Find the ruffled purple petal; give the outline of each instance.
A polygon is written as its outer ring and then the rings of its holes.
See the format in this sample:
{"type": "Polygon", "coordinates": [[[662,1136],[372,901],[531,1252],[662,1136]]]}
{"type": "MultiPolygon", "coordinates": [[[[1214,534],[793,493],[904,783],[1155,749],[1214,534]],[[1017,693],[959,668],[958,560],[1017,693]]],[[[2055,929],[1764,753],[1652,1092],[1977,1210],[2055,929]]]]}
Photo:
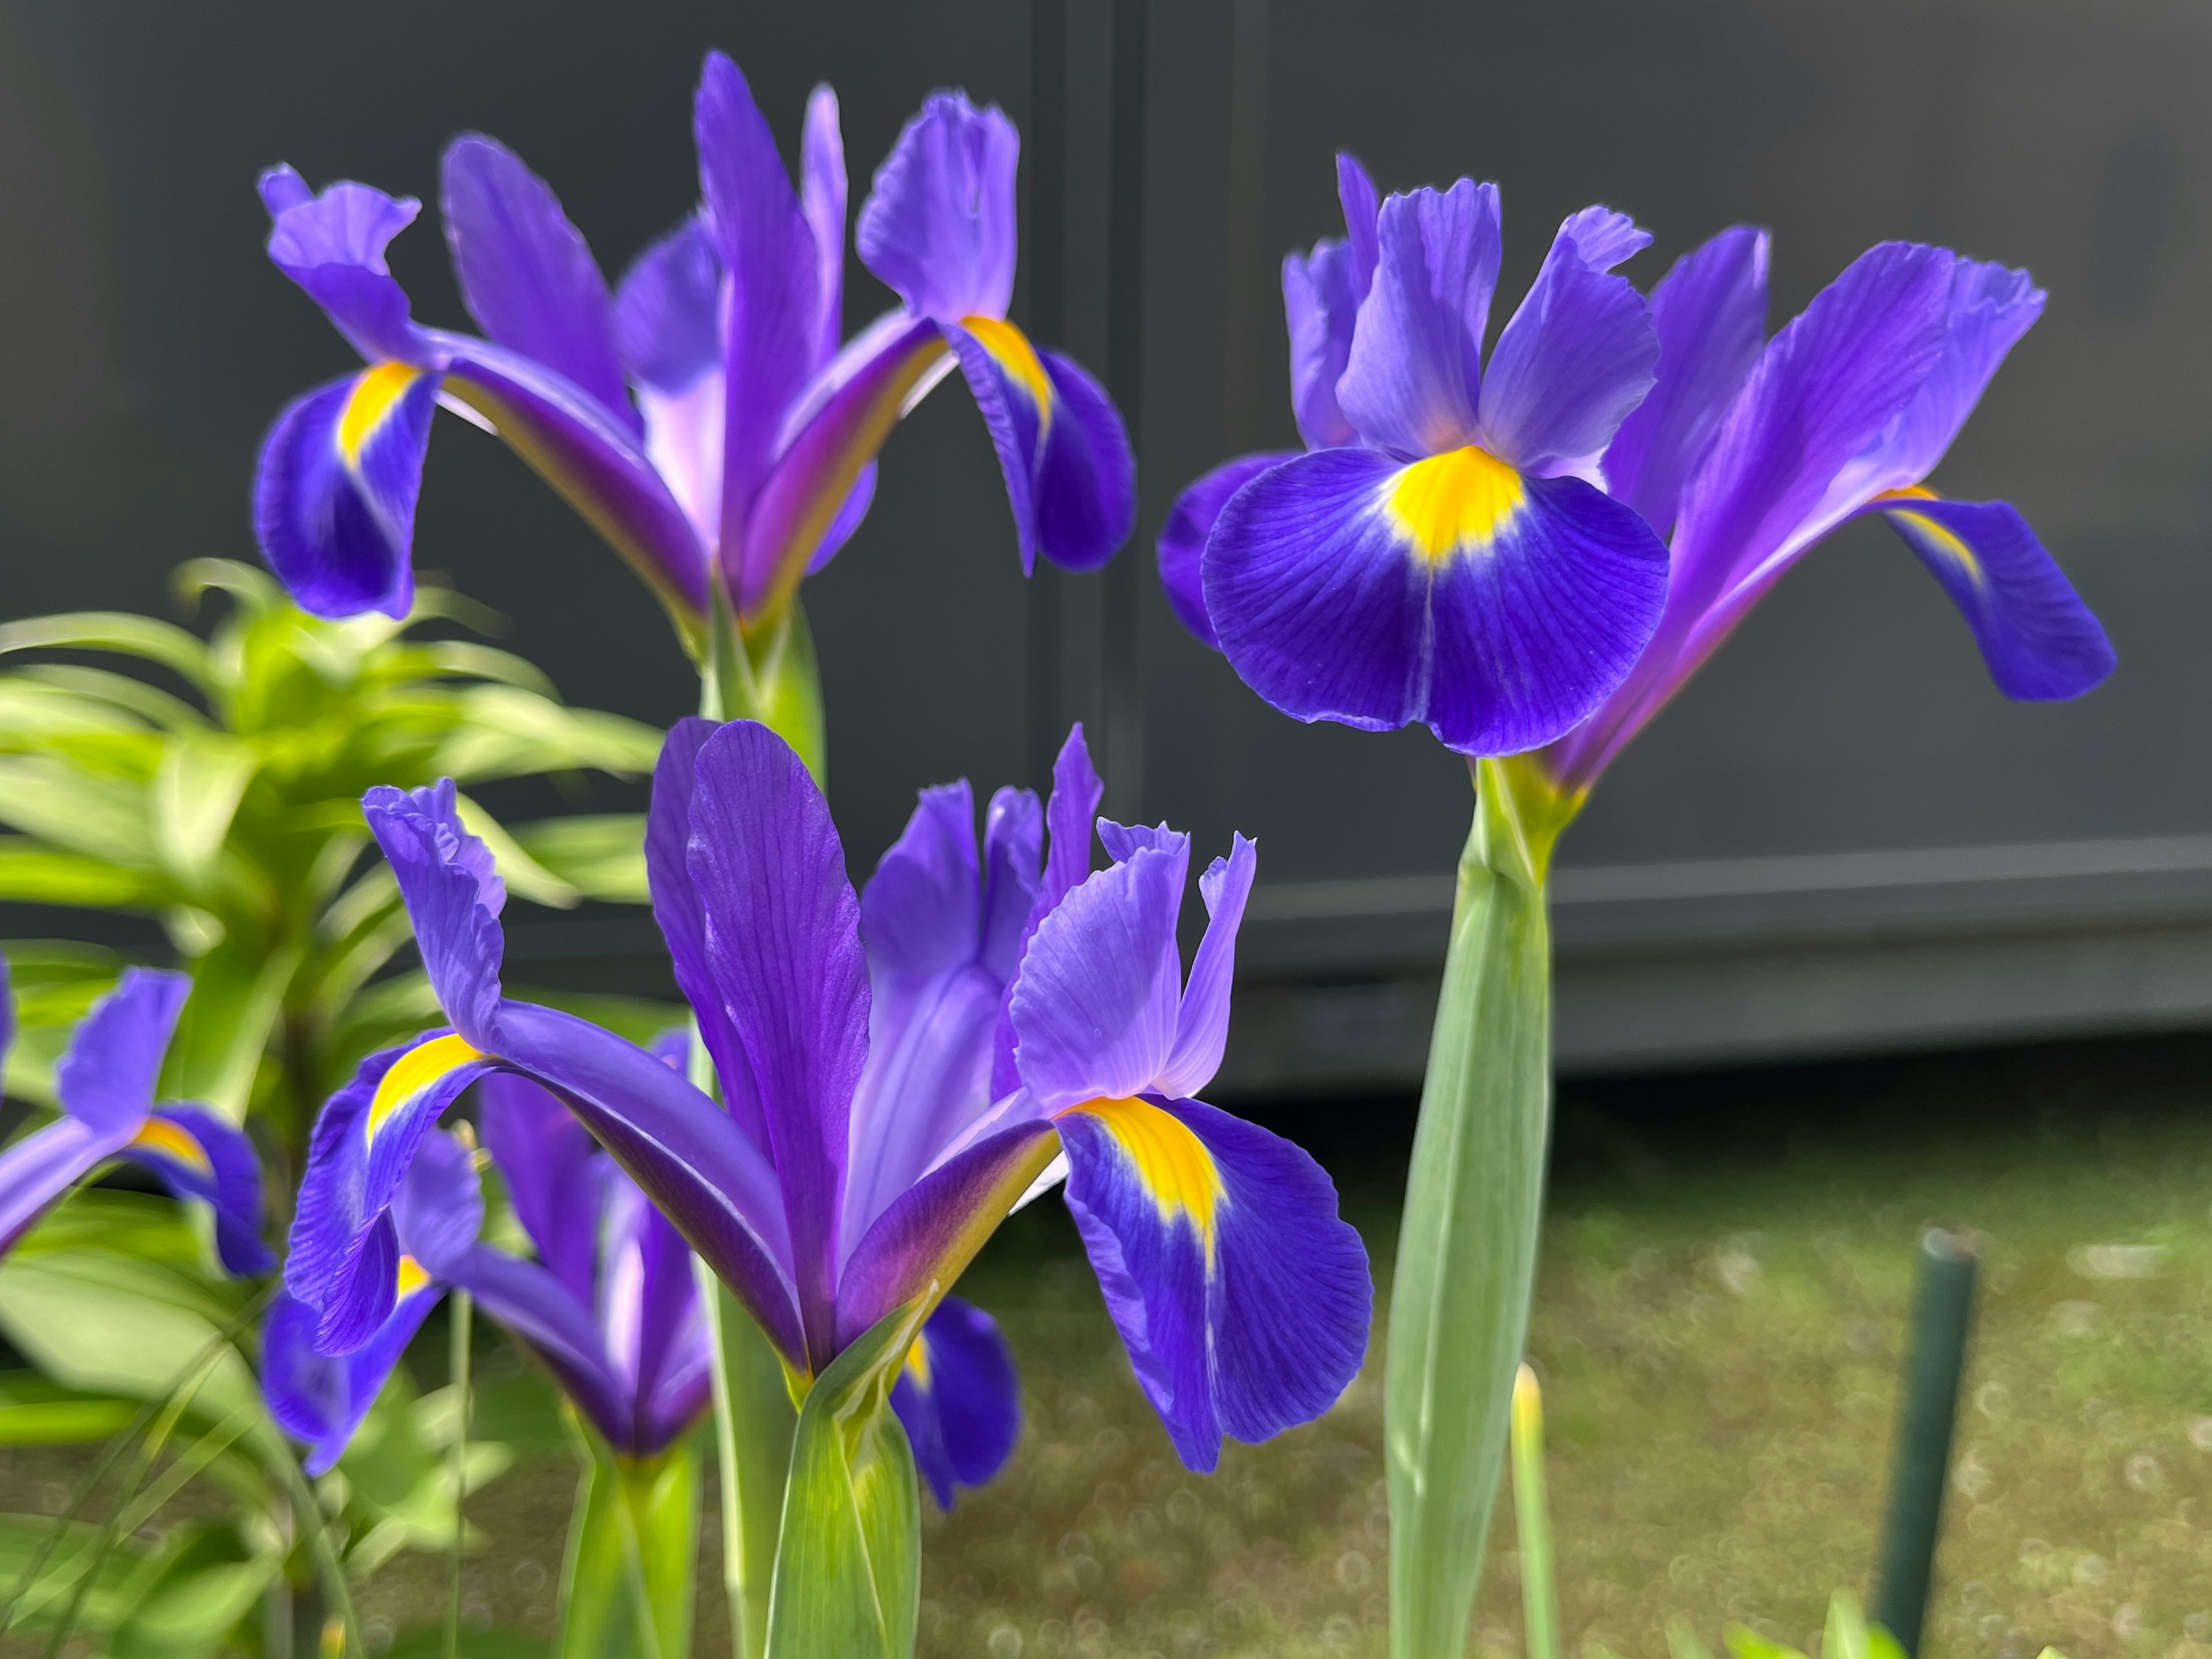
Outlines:
{"type": "Polygon", "coordinates": [[[591,1300],[596,1277],[603,1166],[589,1134],[561,1102],[542,1085],[520,1075],[501,1072],[487,1076],[477,1085],[478,1121],[484,1144],[499,1167],[516,1214],[547,1270],[580,1303],[591,1300]]]}
{"type": "Polygon", "coordinates": [[[1207,538],[1227,501],[1254,477],[1295,457],[1296,452],[1267,452],[1237,458],[1214,469],[1185,489],[1175,503],[1159,535],[1158,554],[1160,578],[1171,610],[1188,630],[1203,643],[1218,651],[1219,641],[1203,603],[1202,556],[1207,538]]]}
{"type": "Polygon", "coordinates": [[[1293,717],[1382,730],[1424,720],[1449,747],[1475,754],[1512,753],[1550,741],[1581,721],[1626,674],[1650,635],[1665,599],[1667,552],[1637,515],[1577,478],[1525,479],[1472,447],[1401,468],[1371,451],[1331,450],[1294,459],[1253,481],[1224,507],[1203,559],[1206,605],[1232,666],[1262,697],[1293,717]]]}
{"type": "Polygon", "coordinates": [[[1724,232],[1680,259],[1653,290],[1650,305],[1661,349],[1653,390],[1624,421],[1607,450],[1602,465],[1607,491],[1638,511],[1663,538],[1672,532],[1682,483],[1753,368],[1765,339],[1769,245],[1767,233],[1740,225],[1724,232]]]}
{"type": "Polygon", "coordinates": [[[1145,848],[1081,883],[1039,926],[1024,957],[1010,1005],[1020,1078],[1042,1109],[1048,1112],[1091,1099],[1130,1095],[1153,1087],[1174,1047],[1182,987],[1176,928],[1186,877],[1188,847],[1145,848]]]}
{"type": "Polygon", "coordinates": [[[846,875],[842,847],[819,789],[790,746],[763,725],[741,720],[720,727],[697,751],[687,862],[705,914],[705,955],[714,988],[736,1032],[761,1106],[787,1217],[796,1279],[811,1358],[823,1364],[835,1352],[830,1327],[851,1103],[867,1052],[870,996],[856,899],[846,875]]]}
{"type": "Polygon", "coordinates": [[[471,132],[455,140],[445,152],[441,171],[443,216],[454,272],[469,311],[493,342],[547,366],[594,398],[611,416],[640,436],[643,428],[629,399],[617,339],[612,301],[599,264],[549,185],[498,141],[471,132]]]}
{"type": "Polygon", "coordinates": [[[1613,433],[1654,385],[1661,347],[1645,300],[1626,278],[1607,273],[1610,265],[1650,241],[1626,217],[1595,207],[1569,219],[1558,234],[1537,278],[1496,343],[1480,392],[1480,415],[1486,447],[1529,477],[1592,472],[1613,433]]]}
{"type": "MultiPolygon", "coordinates": [[[[1018,966],[1041,923],[1091,872],[1094,829],[1104,788],[1091,763],[1081,723],[1075,722],[1055,759],[1053,790],[1045,811],[1050,844],[1043,872],[1012,959],[1018,966]]],[[[995,1101],[1022,1086],[1016,1059],[1016,1034],[1011,1016],[1012,985],[1002,1006],[994,1046],[990,1093],[995,1101]]]]}
{"type": "Polygon", "coordinates": [[[228,1273],[255,1276],[271,1270],[276,1260],[261,1236],[264,1197],[259,1162],[250,1139],[240,1130],[198,1106],[161,1107],[147,1118],[123,1150],[128,1157],[154,1170],[177,1197],[208,1203],[213,1212],[219,1257],[228,1273]]]}
{"type": "Polygon", "coordinates": [[[343,180],[313,194],[295,169],[282,165],[263,174],[258,188],[272,219],[267,250],[271,261],[313,299],[359,353],[372,363],[384,360],[422,363],[424,345],[411,320],[408,299],[386,264],[385,248],[420,212],[419,200],[393,198],[370,186],[343,180]]]}
{"type": "Polygon", "coordinates": [[[2078,696],[2105,681],[2116,665],[2116,654],[2104,630],[2022,517],[2008,503],[1972,503],[1911,497],[1878,501],[1876,508],[1942,585],[1972,629],[1994,683],[2008,697],[2027,701],[2057,701],[2078,696]]]}
{"type": "Polygon", "coordinates": [[[1441,453],[1478,440],[1476,412],[1481,386],[1480,348],[1501,254],[1498,197],[1495,185],[1461,179],[1448,193],[1426,189],[1389,198],[1382,206],[1378,224],[1379,259],[1373,287],[1361,303],[1347,364],[1336,388],[1338,405],[1365,442],[1407,459],[1441,453]]]}
{"type": "Polygon", "coordinates": [[[318,616],[338,619],[374,611],[403,619],[412,607],[411,539],[430,428],[441,384],[437,374],[386,360],[354,376],[313,390],[285,407],[264,439],[256,463],[252,516],[258,544],[272,570],[301,607],[318,616]]]}
{"type": "Polygon", "coordinates": [[[1942,351],[1917,394],[1887,433],[1877,453],[1863,463],[1875,488],[1897,488],[1917,484],[1935,471],[2007,354],[2039,317],[2047,297],[2025,270],[1960,258],[1954,266],[1948,321],[1942,351]]]}
{"type": "Polygon", "coordinates": [[[55,1072],[55,1091],[64,1111],[96,1133],[128,1136],[152,1109],[158,1076],[173,1030],[192,987],[189,975],[179,972],[132,967],[125,970],[116,987],[95,1001],[79,1024],[55,1072]]]}
{"type": "Polygon", "coordinates": [[[1240,834],[1233,836],[1231,858],[1216,860],[1200,878],[1200,890],[1209,916],[1207,928],[1194,958],[1178,1013],[1174,1046],[1156,1084],[1162,1092],[1187,1097],[1204,1088],[1218,1069],[1225,1047],[1234,973],[1236,939],[1256,872],[1256,846],[1240,834]]]}
{"type": "Polygon", "coordinates": [[[704,63],[693,112],[702,189],[720,257],[730,280],[725,293],[722,328],[725,404],[720,556],[732,586],[749,562],[748,526],[757,493],[768,476],[786,418],[817,366],[821,317],[820,266],[815,239],[768,124],[756,105],[744,76],[726,55],[712,51],[704,63]]]}
{"type": "Polygon", "coordinates": [[[1336,1196],[1326,1174],[1295,1145],[1198,1102],[1126,1099],[1067,1111],[1056,1121],[1068,1156],[1067,1200],[1139,1380],[1186,1466],[1204,1473],[1216,1467],[1223,1435],[1254,1443],[1326,1412],[1358,1373],[1364,1351],[1372,1299],[1366,1256],[1358,1234],[1338,1217],[1336,1196]]]}
{"type": "Polygon", "coordinates": [[[902,298],[912,313],[942,323],[958,324],[973,316],[1003,319],[1012,296],[1018,246],[1015,189],[1019,141],[1013,125],[995,105],[978,111],[962,92],[934,94],[903,129],[891,154],[878,168],[855,228],[858,250],[864,265],[902,298]]]}
{"type": "Polygon", "coordinates": [[[456,785],[447,779],[412,792],[380,785],[363,796],[362,814],[387,859],[402,894],[426,972],[449,1021],[475,1048],[489,1051],[491,1016],[500,1000],[503,936],[498,920],[506,893],[488,848],[464,827],[458,812],[456,785]]]}
{"type": "Polygon", "coordinates": [[[892,1390],[891,1403],[907,1432],[918,1467],[941,1510],[951,1510],[957,1486],[978,1486],[990,1480],[1006,1463],[1019,1437],[1021,1421],[1019,1382],[1010,1348],[992,1317],[969,1303],[948,1297],[927,1321],[892,1390]]]}
{"type": "Polygon", "coordinates": [[[1377,189],[1362,164],[1349,151],[1339,151],[1335,160],[1340,203],[1346,222],[1347,243],[1352,257],[1352,295],[1355,302],[1364,299],[1371,287],[1379,258],[1378,229],[1379,210],[1377,189]]]}

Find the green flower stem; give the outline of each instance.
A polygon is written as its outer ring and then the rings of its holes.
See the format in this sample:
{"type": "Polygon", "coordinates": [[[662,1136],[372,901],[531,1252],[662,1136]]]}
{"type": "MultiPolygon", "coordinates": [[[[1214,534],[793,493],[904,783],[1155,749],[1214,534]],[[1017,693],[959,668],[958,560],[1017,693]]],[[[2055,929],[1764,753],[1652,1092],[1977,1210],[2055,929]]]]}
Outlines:
{"type": "Polygon", "coordinates": [[[1518,1370],[1512,1401],[1510,1438],[1524,1620],[1524,1648],[1528,1659],[1559,1659],[1559,1613],[1543,1462],[1543,1419],[1540,1390],[1533,1370],[1524,1364],[1518,1370]]]}
{"type": "Polygon", "coordinates": [[[445,1645],[446,1659],[458,1659],[459,1647],[465,1533],[464,1503],[466,1488],[466,1462],[471,1382],[471,1349],[472,1336],[472,1299],[465,1291],[455,1289],[451,1295],[451,1384],[456,1395],[457,1425],[452,1454],[454,1512],[445,1645]]]}
{"type": "Polygon", "coordinates": [[[1398,1250],[1386,1347],[1385,1436],[1391,1518],[1391,1651],[1395,1659],[1454,1659],[1463,1651],[1494,1498],[1506,1452],[1510,1403],[1524,1341],[1535,1261],[1550,1112],[1550,947],[1546,890],[1551,848],[1580,802],[1560,795],[1532,760],[1479,761],[1474,819],[1460,864],[1452,931],[1416,1135],[1398,1250]]]}

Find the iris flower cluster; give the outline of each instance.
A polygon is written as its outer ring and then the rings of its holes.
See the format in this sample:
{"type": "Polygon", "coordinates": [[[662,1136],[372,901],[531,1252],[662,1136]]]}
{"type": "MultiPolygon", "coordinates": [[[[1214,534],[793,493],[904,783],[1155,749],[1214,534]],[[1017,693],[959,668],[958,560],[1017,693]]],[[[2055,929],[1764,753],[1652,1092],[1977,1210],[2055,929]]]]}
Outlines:
{"type": "MultiPolygon", "coordinates": [[[[1102,789],[1078,730],[1061,753],[1048,805],[1015,788],[993,796],[980,838],[967,785],[931,790],[862,894],[854,894],[823,797],[795,753],[764,726],[692,720],[672,732],[654,779],[647,849],[655,913],[721,1091],[712,1099],[664,1060],[578,1017],[506,997],[500,984],[502,886],[489,851],[459,823],[452,788],[372,791],[364,811],[398,880],[447,1025],[371,1060],[319,1118],[285,1271],[310,1346],[325,1357],[378,1352],[428,1286],[484,1270],[471,1193],[436,1121],[471,1085],[506,1073],[552,1093],[743,1302],[802,1391],[846,1346],[894,1311],[929,1315],[894,1399],[939,1497],[995,1469],[1018,1425],[1012,1363],[987,1319],[945,1296],[997,1224],[1021,1202],[1059,1182],[1139,1379],[1187,1464],[1211,1469],[1224,1434],[1255,1441],[1325,1411],[1358,1370],[1371,1297],[1365,1255],[1323,1172],[1296,1146],[1197,1100],[1223,1054],[1236,936],[1257,861],[1242,836],[1199,878],[1210,921],[1186,977],[1176,935],[1191,857],[1187,836],[1096,817],[1102,789]],[[1110,862],[1091,870],[1094,836],[1110,862]]],[[[565,1381],[577,1365],[487,1297],[565,1381]]]]}
{"type": "Polygon", "coordinates": [[[258,463],[254,518],[264,555],[300,604],[319,616],[405,615],[412,601],[412,530],[434,412],[440,405],[501,436],[647,580],[696,652],[719,586],[749,635],[776,625],[805,574],[832,558],[868,510],[877,454],[895,422],[957,364],[978,402],[1000,460],[1025,570],[1038,553],[1074,569],[1103,564],[1127,538],[1134,519],[1133,463],[1121,420],[1097,384],[1070,358],[1033,344],[1007,318],[1017,261],[1017,131],[996,106],[978,110],[960,93],[936,94],[903,130],[857,218],[858,253],[900,303],[848,341],[842,341],[848,184],[835,94],[820,87],[808,104],[796,187],[738,66],[718,52],[707,58],[694,105],[702,205],[638,258],[614,290],[548,185],[495,139],[464,135],[444,155],[441,205],[453,270],[480,336],[417,324],[385,249],[419,214],[420,203],[349,181],[313,191],[289,166],[263,175],[270,259],[319,305],[367,367],[307,393],[283,410],[258,463]]]}
{"type": "Polygon", "coordinates": [[[1498,190],[1468,180],[1383,199],[1356,160],[1337,163],[1346,234],[1284,262],[1293,404],[1307,453],[1257,453],[1225,463],[1182,494],[1159,540],[1160,572],[1177,615],[1267,700],[1292,716],[1382,730],[1423,720],[1450,747],[1474,756],[1536,751],[1546,779],[1567,800],[1579,797],[1790,565],[1843,523],[1875,514],[1894,528],[1964,614],[2000,690],[2020,700],[2072,698],[2100,683],[2115,664],[2105,634],[2015,508],[1945,500],[1925,485],[2007,352],[2039,316],[2045,297],[2025,273],[1925,246],[1887,242],[1859,258],[1772,340],[1765,339],[1767,235],[1735,227],[1681,258],[1647,298],[1611,270],[1651,240],[1625,216],[1593,206],[1563,223],[1534,283],[1484,359],[1482,348],[1501,249],[1498,190]]]}

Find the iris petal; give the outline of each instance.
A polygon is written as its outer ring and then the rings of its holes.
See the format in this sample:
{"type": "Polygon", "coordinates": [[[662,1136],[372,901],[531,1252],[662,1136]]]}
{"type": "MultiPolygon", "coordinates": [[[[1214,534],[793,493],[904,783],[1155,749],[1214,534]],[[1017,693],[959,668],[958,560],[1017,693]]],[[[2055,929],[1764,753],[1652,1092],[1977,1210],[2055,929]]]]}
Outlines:
{"type": "Polygon", "coordinates": [[[342,1357],[326,1356],[314,1346],[318,1314],[313,1307],[280,1291],[263,1330],[261,1381],[271,1413],[286,1432],[307,1443],[311,1450],[304,1466],[310,1477],[319,1477],[337,1464],[407,1346],[442,1295],[443,1286],[428,1285],[401,1300],[380,1328],[356,1350],[342,1357]]]}
{"type": "Polygon", "coordinates": [[[227,1271],[235,1274],[259,1274],[274,1267],[275,1258],[260,1235],[263,1200],[260,1166],[251,1140],[239,1129],[198,1106],[160,1108],[142,1124],[127,1148],[129,1155],[155,1170],[175,1195],[207,1203],[214,1212],[218,1254],[227,1271]]]}
{"type": "Polygon", "coordinates": [[[2053,701],[2077,697],[2102,682],[2112,672],[2117,659],[2106,633],[2021,516],[2008,503],[1968,503],[1902,495],[1879,500],[1876,508],[1950,595],[1972,629],[1994,682],[2005,696],[2019,700],[2053,701]]]}
{"type": "Polygon", "coordinates": [[[1057,1121],[1070,1163],[1066,1197],[1138,1376],[1185,1465],[1203,1473],[1216,1467],[1223,1434],[1253,1442],[1324,1413],[1357,1374],[1364,1354],[1372,1297],[1364,1250],[1356,1232],[1340,1218],[1328,1177],[1295,1145],[1197,1102],[1133,1100],[1100,1101],[1063,1113],[1057,1121]]]}
{"type": "Polygon", "coordinates": [[[892,152],[878,169],[856,223],[856,245],[862,262],[918,315],[948,324],[972,315],[1004,318],[1012,296],[1018,246],[1015,191],[1019,141],[1013,125],[994,105],[978,111],[963,93],[939,93],[903,129],[892,152]]]}
{"type": "Polygon", "coordinates": [[[115,988],[98,1000],[80,1023],[55,1073],[56,1092],[64,1112],[97,1133],[127,1136],[153,1107],[156,1083],[170,1039],[191,988],[190,977],[179,972],[134,968],[126,969],[115,988]]]}
{"type": "Polygon", "coordinates": [[[256,538],[271,568],[296,600],[313,614],[336,618],[375,611],[404,618],[411,608],[414,586],[410,558],[414,518],[440,380],[436,375],[386,360],[357,375],[315,389],[287,406],[265,437],[257,461],[253,508],[256,538]]]}
{"type": "Polygon", "coordinates": [[[1212,471],[1186,489],[1175,503],[1160,533],[1158,546],[1159,572],[1165,595],[1178,620],[1204,644],[1219,650],[1218,638],[1203,603],[1202,557],[1206,543],[1223,507],[1237,491],[1261,473],[1295,457],[1296,452],[1269,452],[1239,457],[1212,471]]]}
{"type": "Polygon", "coordinates": [[[380,785],[363,796],[362,813],[385,854],[401,890],[422,962],[439,1002],[461,1036],[480,1048],[494,1048],[490,1023],[500,1000],[503,938],[498,920],[506,893],[489,848],[460,822],[453,780],[410,791],[380,785]]]}
{"type": "Polygon", "coordinates": [[[1019,1387],[1012,1352],[994,1321],[978,1307],[949,1297],[927,1320],[892,1391],[891,1403],[907,1432],[919,1468],[941,1509],[951,1510],[957,1486],[978,1486],[992,1480],[1011,1455],[1021,1428],[1019,1387]]]}
{"type": "Polygon", "coordinates": [[[1586,716],[1626,675],[1656,627],[1665,597],[1667,552],[1638,517],[1577,479],[1525,479],[1471,448],[1402,468],[1370,450],[1329,450],[1290,461],[1249,483],[1224,509],[1204,557],[1206,606],[1233,666],[1266,699],[1291,716],[1385,730],[1422,720],[1451,748],[1480,755],[1516,752],[1556,738],[1586,716]]]}

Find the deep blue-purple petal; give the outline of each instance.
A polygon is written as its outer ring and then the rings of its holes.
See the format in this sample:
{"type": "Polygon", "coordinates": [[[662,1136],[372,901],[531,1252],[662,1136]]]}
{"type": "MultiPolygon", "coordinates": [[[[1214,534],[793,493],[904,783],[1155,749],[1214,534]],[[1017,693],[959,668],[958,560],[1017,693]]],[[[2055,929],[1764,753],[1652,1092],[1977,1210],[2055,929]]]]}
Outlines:
{"type": "Polygon", "coordinates": [[[1476,408],[1481,388],[1480,348],[1502,250],[1497,187],[1462,179],[1448,193],[1425,189],[1389,198],[1382,207],[1378,224],[1379,260],[1373,285],[1360,305],[1347,364],[1336,388],[1338,405],[1365,442],[1407,459],[1439,453],[1477,440],[1476,408]]]}
{"type": "MultiPolygon", "coordinates": [[[[1095,825],[1104,788],[1092,764],[1080,721],[1073,724],[1055,759],[1053,790],[1044,812],[1049,841],[1042,877],[1024,922],[1012,960],[1018,965],[1040,924],[1091,872],[1095,825]]],[[[1015,1055],[1016,1038],[1010,1006],[1012,988],[1011,982],[1002,1007],[994,1045],[990,1091],[994,1101],[1022,1086],[1015,1055]]]]}
{"type": "Polygon", "coordinates": [[[1267,452],[1240,457],[1221,465],[1188,487],[1176,501],[1160,532],[1158,546],[1158,568],[1164,592],[1176,616],[1198,640],[1218,651],[1218,637],[1205,609],[1202,579],[1202,556],[1207,538],[1227,501],[1254,477],[1294,457],[1296,452],[1267,452]]]}
{"type": "Polygon", "coordinates": [[[2079,696],[2103,682],[2116,666],[2116,654],[2104,630],[2019,512],[2005,502],[1974,503],[1929,499],[1879,503],[1881,516],[1917,556],[1959,608],[1972,631],[1995,684],[2008,697],[2027,701],[2057,701],[2079,696]]]}
{"type": "Polygon", "coordinates": [[[1021,1418],[1019,1383],[1011,1351],[994,1321],[981,1310],[957,1297],[947,1297],[929,1317],[915,1343],[920,1357],[910,1358],[894,1386],[891,1401],[914,1449],[916,1462],[941,1510],[951,1509],[958,1486],[978,1486],[993,1479],[1011,1455],[1020,1435],[1021,1418]]]}
{"type": "Polygon", "coordinates": [[[614,300],[615,335],[622,362],[630,377],[655,391],[673,394],[689,389],[705,372],[720,368],[720,308],[723,271],[711,232],[696,212],[638,255],[623,277],[614,300]]]}
{"type": "Polygon", "coordinates": [[[552,1374],[563,1392],[616,1448],[627,1451],[633,1447],[635,1422],[628,1393],[611,1369],[589,1306],[579,1301],[544,1268],[478,1243],[450,1263],[449,1281],[471,1293],[487,1314],[531,1351],[552,1374]]]}
{"type": "Polygon", "coordinates": [[[199,1106],[166,1106],[151,1115],[181,1133],[186,1142],[180,1146],[164,1133],[142,1134],[126,1149],[128,1155],[154,1170],[176,1196],[207,1203],[213,1212],[219,1258],[228,1273],[252,1276],[270,1271],[276,1259],[261,1236],[264,1197],[259,1162],[251,1140],[243,1132],[199,1106]]]}
{"type": "Polygon", "coordinates": [[[387,859],[402,894],[426,972],[441,1006],[457,1030],[480,1049],[491,1050],[490,1018],[500,999],[503,938],[498,918],[506,896],[489,850],[460,823],[454,782],[447,779],[410,792],[380,785],[363,796],[362,814],[387,859]]]}
{"type": "Polygon", "coordinates": [[[1105,564],[1124,545],[1135,527],[1135,462],[1123,421],[1103,387],[1073,360],[1048,348],[1037,354],[1054,391],[1055,416],[1038,457],[1034,499],[1038,547],[1046,557],[1065,568],[1089,571],[1105,564]]]}
{"type": "Polygon", "coordinates": [[[316,1310],[280,1291],[262,1331],[261,1379],[264,1397],[278,1425],[311,1448],[304,1466],[310,1477],[319,1477],[336,1465],[407,1346],[443,1293],[443,1286],[428,1286],[406,1298],[357,1350],[341,1358],[324,1354],[314,1345],[316,1310]]]}
{"type": "Polygon", "coordinates": [[[933,94],[902,131],[891,153],[878,170],[856,223],[856,246],[864,265],[901,297],[913,313],[944,323],[957,323],[971,315],[1002,319],[1012,299],[1018,248],[1015,188],[1019,140],[1013,125],[994,105],[978,111],[962,92],[933,94]]]}
{"type": "Polygon", "coordinates": [[[485,1077],[477,1085],[478,1121],[484,1143],[501,1172],[514,1211],[547,1270],[581,1302],[592,1295],[598,1252],[597,1222],[602,1185],[594,1143],[580,1121],[543,1085],[513,1073],[499,1072],[485,1077]]]}

